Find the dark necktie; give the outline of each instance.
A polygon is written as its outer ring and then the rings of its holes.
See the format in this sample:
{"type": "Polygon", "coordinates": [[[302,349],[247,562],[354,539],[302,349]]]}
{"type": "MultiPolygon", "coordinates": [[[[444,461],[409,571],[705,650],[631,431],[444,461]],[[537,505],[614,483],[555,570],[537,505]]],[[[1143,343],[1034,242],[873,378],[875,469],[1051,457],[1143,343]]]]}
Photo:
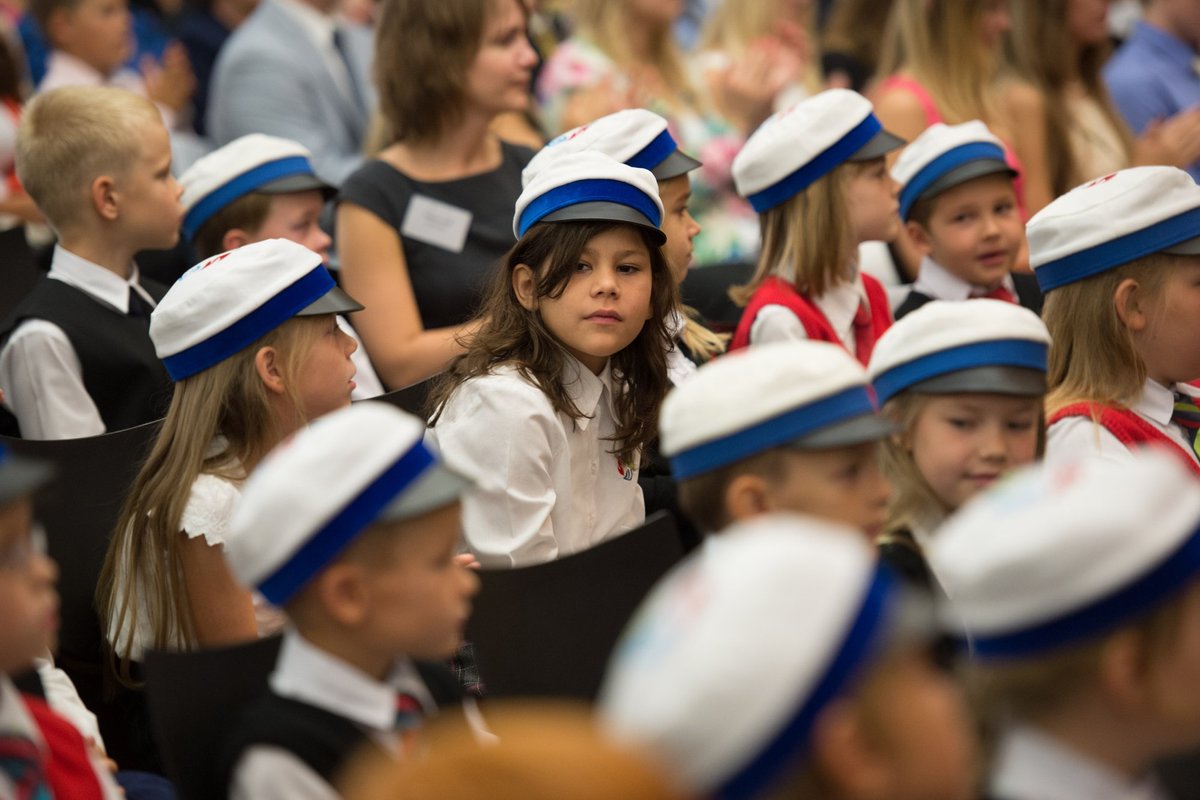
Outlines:
{"type": "Polygon", "coordinates": [[[340,28],[335,28],[332,39],[333,44],[344,66],[349,83],[350,93],[355,104],[361,113],[365,113],[365,101],[348,47],[345,34],[340,28]]]}
{"type": "Polygon", "coordinates": [[[129,289],[128,310],[128,316],[135,318],[149,319],[153,308],[143,297],[142,295],[131,286],[129,289]]]}
{"type": "Polygon", "coordinates": [[[1200,439],[1197,434],[1200,429],[1200,408],[1193,397],[1177,392],[1175,392],[1175,401],[1171,421],[1180,426],[1191,444],[1194,453],[1200,458],[1200,450],[1198,446],[1200,439]]]}

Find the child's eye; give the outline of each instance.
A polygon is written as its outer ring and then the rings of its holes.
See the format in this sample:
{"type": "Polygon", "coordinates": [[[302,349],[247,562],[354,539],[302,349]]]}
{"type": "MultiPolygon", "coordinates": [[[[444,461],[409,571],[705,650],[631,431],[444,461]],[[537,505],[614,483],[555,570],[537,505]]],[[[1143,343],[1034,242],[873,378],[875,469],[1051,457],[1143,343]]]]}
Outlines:
{"type": "Polygon", "coordinates": [[[838,477],[842,480],[847,482],[851,482],[857,479],[860,475],[862,471],[862,465],[856,463],[844,468],[838,473],[838,477]]]}
{"type": "Polygon", "coordinates": [[[950,417],[945,420],[952,427],[962,430],[967,430],[974,426],[974,421],[968,418],[962,417],[950,417]]]}
{"type": "Polygon", "coordinates": [[[1034,420],[1028,419],[1015,419],[1008,422],[1008,428],[1012,431],[1022,432],[1027,431],[1033,428],[1035,424],[1034,420]]]}
{"type": "Polygon", "coordinates": [[[998,214],[1006,214],[1012,212],[1015,208],[1014,204],[1009,202],[1005,202],[997,205],[994,211],[998,214]]]}
{"type": "Polygon", "coordinates": [[[576,272],[582,272],[590,269],[590,265],[585,262],[578,262],[575,268],[576,272]]]}
{"type": "Polygon", "coordinates": [[[631,274],[640,271],[641,267],[639,265],[631,264],[622,264],[618,266],[618,270],[623,273],[627,274],[631,274]]]}
{"type": "Polygon", "coordinates": [[[972,215],[967,213],[963,213],[956,215],[952,221],[960,223],[969,221],[972,219],[972,215]]]}

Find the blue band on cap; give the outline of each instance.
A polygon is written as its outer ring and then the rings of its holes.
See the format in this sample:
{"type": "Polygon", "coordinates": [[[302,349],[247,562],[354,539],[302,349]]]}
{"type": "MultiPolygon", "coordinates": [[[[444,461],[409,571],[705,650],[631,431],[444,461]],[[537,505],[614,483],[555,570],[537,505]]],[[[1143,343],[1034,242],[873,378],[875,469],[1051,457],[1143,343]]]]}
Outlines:
{"type": "Polygon", "coordinates": [[[651,171],[677,150],[677,144],[669,132],[665,129],[639,152],[625,162],[628,166],[645,169],[651,171]]]}
{"type": "Polygon", "coordinates": [[[1200,530],[1197,530],[1176,550],[1157,566],[1127,585],[1090,604],[1047,622],[1009,634],[977,637],[972,633],[969,645],[974,656],[980,659],[1021,658],[1080,641],[1094,638],[1160,606],[1172,596],[1181,592],[1200,575],[1200,530]]]}
{"type": "Polygon", "coordinates": [[[575,205],[592,202],[610,202],[629,207],[646,217],[648,225],[658,228],[661,224],[661,213],[656,203],[640,189],[622,181],[607,179],[584,179],[553,188],[532,200],[519,217],[518,236],[523,236],[530,227],[554,212],[575,205]]]}
{"type": "Polygon", "coordinates": [[[220,332],[178,353],[161,359],[170,377],[175,381],[179,381],[206,369],[236,353],[287,321],[335,287],[335,282],[323,265],[319,265],[314,269],[220,332]]]}
{"type": "Polygon", "coordinates": [[[258,589],[268,601],[277,606],[285,603],[318,572],[326,566],[357,536],[374,522],[380,513],[436,461],[420,439],[411,448],[367,486],[340,511],[321,528],[314,532],[296,552],[270,575],[259,582],[258,589]]]}
{"type": "Polygon", "coordinates": [[[938,351],[922,356],[881,373],[873,382],[878,401],[881,405],[904,390],[931,378],[975,368],[994,366],[1028,368],[1046,372],[1048,346],[1041,342],[1019,339],[984,341],[938,351]]]}
{"type": "Polygon", "coordinates": [[[854,621],[830,665],[796,712],[753,760],[725,782],[713,795],[720,800],[740,800],[758,796],[772,785],[782,772],[796,763],[798,757],[807,749],[812,729],[821,710],[843,692],[878,646],[890,603],[898,588],[897,580],[886,566],[878,566],[854,621]]]}
{"type": "Polygon", "coordinates": [[[906,220],[912,207],[925,191],[940,178],[951,171],[966,164],[979,161],[999,161],[1007,166],[1004,150],[998,145],[988,142],[972,142],[951,149],[938,156],[917,172],[902,188],[899,195],[900,217],[906,220]]]}
{"type": "Polygon", "coordinates": [[[1136,231],[1036,267],[1035,272],[1040,288],[1044,292],[1090,277],[1139,258],[1159,252],[1181,243],[1200,236],[1200,208],[1196,208],[1136,231]]]}
{"type": "Polygon", "coordinates": [[[670,459],[672,472],[676,480],[683,480],[730,464],[771,448],[783,445],[827,427],[876,412],[870,390],[866,385],[854,387],[786,412],[715,440],[708,441],[677,454],[670,459]]]}
{"type": "Polygon", "coordinates": [[[795,171],[769,187],[747,197],[755,211],[761,213],[781,204],[797,194],[848,160],[882,130],[882,125],[874,114],[869,114],[866,118],[838,141],[795,171]]]}
{"type": "Polygon", "coordinates": [[[243,173],[209,193],[203,198],[185,215],[182,228],[187,240],[192,240],[199,228],[213,216],[232,202],[276,180],[297,175],[310,175],[316,177],[308,158],[301,156],[292,156],[262,164],[243,173]]]}

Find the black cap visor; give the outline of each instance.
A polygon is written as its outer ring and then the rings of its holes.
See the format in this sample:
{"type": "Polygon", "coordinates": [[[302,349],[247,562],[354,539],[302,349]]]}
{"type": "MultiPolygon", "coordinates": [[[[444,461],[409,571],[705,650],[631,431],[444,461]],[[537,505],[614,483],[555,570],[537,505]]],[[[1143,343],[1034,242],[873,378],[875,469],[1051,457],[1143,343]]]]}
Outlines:
{"type": "Polygon", "coordinates": [[[665,181],[685,174],[702,166],[702,162],[676,149],[661,162],[650,170],[658,182],[665,181]]]}
{"type": "Polygon", "coordinates": [[[335,286],[324,295],[297,313],[296,316],[313,316],[327,314],[343,314],[363,310],[364,306],[356,301],[340,288],[335,286]]]}
{"type": "Polygon", "coordinates": [[[420,516],[444,507],[459,499],[473,484],[470,480],[438,463],[429,468],[388,505],[379,515],[379,520],[402,520],[420,516]]]}
{"type": "Polygon", "coordinates": [[[1164,253],[1183,255],[1200,255],[1200,236],[1177,244],[1163,250],[1164,253]]]}
{"type": "Polygon", "coordinates": [[[659,246],[665,244],[666,236],[661,229],[651,223],[649,219],[631,207],[618,203],[603,201],[592,201],[573,205],[557,210],[543,217],[539,222],[590,221],[607,221],[632,224],[643,228],[652,233],[659,246]]]}
{"type": "Polygon", "coordinates": [[[854,162],[868,161],[879,158],[908,144],[905,140],[885,130],[881,130],[847,160],[854,162]]]}
{"type": "Polygon", "coordinates": [[[996,174],[1006,174],[1010,178],[1017,178],[1019,173],[1003,161],[992,159],[983,159],[976,161],[969,162],[953,169],[941,176],[927,187],[919,196],[921,199],[933,197],[954,187],[975,179],[996,174]]]}
{"type": "Polygon", "coordinates": [[[822,429],[790,442],[790,446],[797,449],[823,449],[848,446],[882,439],[894,433],[899,429],[897,425],[880,415],[872,413],[851,419],[822,429]]]}
{"type": "Polygon", "coordinates": [[[0,464],[0,506],[31,494],[47,483],[53,476],[53,468],[49,463],[28,459],[15,454],[10,451],[0,464]]]}
{"type": "Polygon", "coordinates": [[[985,366],[950,373],[925,380],[910,387],[909,391],[926,394],[982,393],[1033,397],[1043,395],[1047,392],[1046,374],[1040,370],[1024,367],[1002,366],[985,366]]]}
{"type": "Polygon", "coordinates": [[[314,190],[320,191],[326,201],[336,196],[337,190],[314,175],[306,175],[302,174],[283,177],[258,187],[253,191],[269,194],[282,194],[314,190]]]}

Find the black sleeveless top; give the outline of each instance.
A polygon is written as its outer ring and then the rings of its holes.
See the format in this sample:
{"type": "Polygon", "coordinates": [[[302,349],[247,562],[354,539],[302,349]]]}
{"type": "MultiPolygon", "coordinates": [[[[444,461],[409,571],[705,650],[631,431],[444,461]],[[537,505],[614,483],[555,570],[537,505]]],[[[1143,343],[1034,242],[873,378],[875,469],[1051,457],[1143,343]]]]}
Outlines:
{"type": "Polygon", "coordinates": [[[521,172],[534,153],[526,148],[502,142],[502,162],[496,170],[456,180],[430,183],[415,180],[382,160],[370,160],[350,176],[342,187],[337,201],[353,203],[365,208],[396,229],[401,238],[409,276],[424,327],[437,328],[463,324],[476,316],[492,269],[516,242],[512,229],[514,208],[521,191],[521,172]],[[419,196],[453,208],[449,212],[453,217],[469,211],[470,223],[460,252],[447,248],[447,232],[418,225],[416,231],[404,224],[411,202],[419,196]]]}

